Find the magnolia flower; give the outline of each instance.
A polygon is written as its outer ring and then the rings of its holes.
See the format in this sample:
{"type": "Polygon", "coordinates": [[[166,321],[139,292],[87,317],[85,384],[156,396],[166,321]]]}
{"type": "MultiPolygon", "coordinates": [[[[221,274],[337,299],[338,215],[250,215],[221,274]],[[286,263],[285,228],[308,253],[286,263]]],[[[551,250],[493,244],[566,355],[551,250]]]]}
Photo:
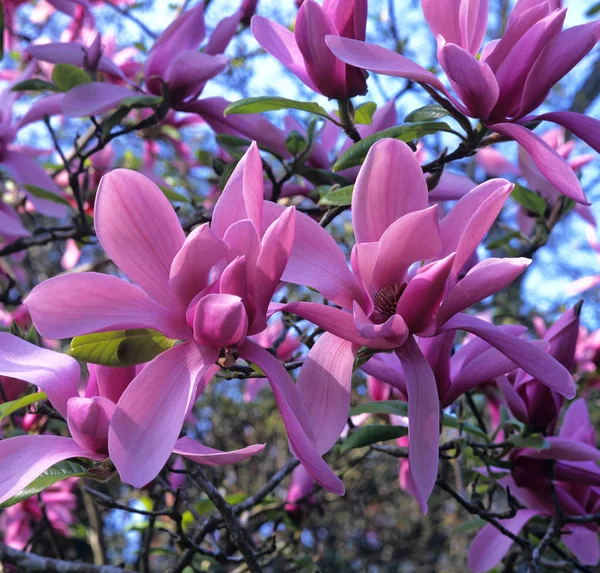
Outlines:
{"type": "MultiPolygon", "coordinates": [[[[590,275],[578,279],[570,283],[565,289],[565,293],[568,295],[577,295],[597,286],[600,282],[600,274],[590,275]]],[[[587,227],[586,232],[586,236],[589,244],[593,250],[597,253],[596,257],[600,264],[600,244],[596,236],[596,230],[592,227],[587,227]]]]}
{"type": "Polygon", "coordinates": [[[305,0],[299,9],[293,33],[281,25],[260,16],[253,16],[251,26],[252,32],[259,44],[311,89],[329,98],[346,99],[359,95],[364,95],[367,91],[365,74],[362,70],[346,64],[332,54],[325,42],[326,36],[331,35],[359,40],[365,40],[367,13],[367,0],[324,0],[322,7],[313,0],[305,0]]]}
{"type": "MultiPolygon", "coordinates": [[[[98,461],[107,458],[109,453],[109,431],[118,403],[127,389],[144,371],[136,375],[136,367],[114,368],[89,365],[91,374],[83,394],[78,391],[80,369],[77,361],[68,356],[38,347],[9,334],[0,333],[0,376],[10,376],[39,387],[46,393],[51,404],[66,421],[71,437],[28,434],[0,441],[0,503],[13,496],[51,466],[66,459],[80,457],[98,461]]],[[[240,461],[261,451],[265,445],[254,445],[237,451],[223,452],[207,447],[187,437],[181,437],[172,446],[172,451],[197,463],[208,465],[221,465],[240,461]]],[[[150,475],[146,481],[153,479],[155,475],[150,475]]]]}
{"type": "Polygon", "coordinates": [[[415,337],[430,337],[447,331],[462,330],[473,333],[508,357],[512,362],[562,394],[573,397],[575,390],[573,381],[567,370],[539,348],[462,311],[505,287],[525,270],[530,261],[525,259],[487,259],[475,265],[463,276],[465,268],[513,188],[506,180],[492,180],[467,193],[440,222],[436,206],[428,208],[428,191],[421,169],[410,147],[396,140],[384,139],[371,148],[355,184],[352,201],[352,222],[357,242],[352,251],[350,272],[344,255],[330,235],[310,218],[306,223],[306,231],[298,233],[300,216],[296,222],[296,240],[283,279],[310,287],[341,308],[308,302],[272,304],[271,311],[286,310],[313,322],[327,331],[312,348],[299,375],[298,389],[317,427],[317,448],[326,452],[337,440],[346,422],[349,410],[351,375],[355,355],[360,347],[395,351],[404,371],[409,408],[411,469],[423,510],[435,483],[438,461],[439,399],[435,376],[415,337]]]}
{"type": "MultiPolygon", "coordinates": [[[[584,400],[575,400],[566,412],[558,437],[545,437],[545,448],[540,450],[528,449],[520,450],[512,456],[514,467],[512,475],[498,480],[526,508],[518,510],[515,517],[501,521],[502,526],[515,535],[535,516],[552,517],[556,511],[551,487],[548,481],[548,460],[554,460],[554,490],[563,514],[569,516],[581,516],[597,513],[600,509],[600,471],[596,463],[600,460],[600,451],[595,447],[594,432],[584,400]]],[[[476,573],[483,573],[497,566],[511,546],[512,540],[487,523],[478,534],[471,545],[469,553],[469,568],[476,573]]],[[[598,525],[591,521],[583,524],[567,523],[561,531],[561,541],[571,550],[581,563],[595,566],[600,560],[600,544],[598,540],[598,525]]]]}
{"type": "Polygon", "coordinates": [[[545,101],[552,87],[566,75],[596,44],[600,36],[600,21],[589,22],[561,32],[567,9],[556,9],[549,0],[519,0],[512,10],[505,33],[501,39],[487,44],[479,55],[487,26],[488,0],[423,0],[422,6],[428,25],[438,41],[438,60],[457,96],[453,95],[434,74],[405,57],[383,47],[333,35],[328,36],[326,40],[334,55],[348,64],[377,73],[404,78],[429,85],[449,98],[461,113],[480,120],[491,130],[518,141],[547,180],[563,194],[582,204],[588,204],[578,179],[563,159],[550,146],[521,124],[536,120],[547,120],[560,124],[592,146],[596,151],[600,151],[600,121],[574,112],[553,112],[534,117],[528,116],[545,101]]]}
{"type": "Polygon", "coordinates": [[[271,384],[295,455],[319,484],[340,494],[344,486],[318,454],[314,444],[316,435],[296,387],[286,370],[276,358],[247,337],[265,330],[268,304],[277,287],[291,252],[295,229],[294,207],[284,210],[264,201],[262,163],[258,148],[254,143],[235,169],[215,207],[211,225],[201,225],[186,238],[174,210],[161,190],[143,175],[118,168],[102,179],[95,203],[95,228],[100,243],[110,258],[137,286],[113,276],[91,273],[58,276],[36,286],[26,301],[37,330],[46,337],[63,338],[95,332],[134,328],[154,328],[170,338],[184,341],[156,357],[124,391],[110,423],[109,454],[124,481],[136,486],[144,485],[162,469],[175,445],[187,411],[218,368],[217,361],[233,362],[238,356],[259,366],[271,384]]]}

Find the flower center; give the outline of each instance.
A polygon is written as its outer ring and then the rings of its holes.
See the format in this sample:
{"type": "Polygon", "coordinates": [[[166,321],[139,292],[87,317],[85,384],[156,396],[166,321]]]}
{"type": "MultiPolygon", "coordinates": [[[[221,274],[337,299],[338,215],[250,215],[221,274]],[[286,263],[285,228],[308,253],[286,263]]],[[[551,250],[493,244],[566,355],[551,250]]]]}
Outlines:
{"type": "Polygon", "coordinates": [[[407,283],[400,284],[396,282],[383,286],[377,293],[373,295],[374,309],[377,312],[387,319],[396,314],[396,307],[400,298],[407,286],[407,283]]]}

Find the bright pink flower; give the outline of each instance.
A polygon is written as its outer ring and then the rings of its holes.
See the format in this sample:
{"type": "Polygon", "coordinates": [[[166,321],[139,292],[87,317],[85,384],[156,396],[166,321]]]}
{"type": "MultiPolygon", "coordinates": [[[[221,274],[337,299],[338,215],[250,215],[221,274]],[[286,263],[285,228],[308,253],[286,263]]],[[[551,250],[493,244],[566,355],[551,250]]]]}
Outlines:
{"type": "Polygon", "coordinates": [[[317,445],[325,452],[335,443],[345,425],[349,409],[352,366],[356,351],[361,347],[395,351],[404,371],[409,405],[411,470],[420,494],[419,502],[424,509],[437,475],[439,402],[435,376],[414,335],[429,337],[447,331],[462,330],[471,332],[497,349],[514,363],[551,387],[568,396],[574,396],[574,383],[568,371],[539,348],[461,311],[503,288],[523,272],[530,262],[525,259],[487,259],[476,265],[463,276],[465,266],[497,216],[513,187],[504,180],[489,181],[466,194],[439,223],[436,207],[427,208],[428,192],[421,168],[406,143],[385,139],[372,146],[356,181],[352,202],[352,220],[357,243],[352,251],[350,272],[344,255],[331,237],[313,220],[298,213],[296,220],[296,240],[283,279],[312,287],[340,308],[305,302],[271,306],[272,310],[287,310],[313,322],[327,331],[312,348],[299,375],[298,388],[313,419],[318,420],[317,445]]]}
{"type": "Polygon", "coordinates": [[[316,499],[314,495],[314,483],[313,479],[303,466],[298,466],[292,473],[290,485],[288,491],[284,508],[292,517],[297,518],[302,515],[304,509],[316,505],[316,499]]]}
{"type": "MultiPolygon", "coordinates": [[[[588,410],[583,400],[575,400],[567,411],[558,437],[545,437],[546,447],[540,450],[529,449],[521,450],[512,456],[515,467],[512,475],[498,480],[526,509],[519,509],[515,518],[502,520],[501,524],[513,534],[518,534],[531,518],[538,516],[553,516],[555,511],[552,491],[548,482],[548,460],[554,460],[555,483],[554,488],[563,513],[568,516],[580,516],[597,513],[600,509],[600,472],[596,462],[600,460],[600,452],[594,445],[594,429],[590,422],[588,410]]],[[[498,565],[512,544],[512,540],[506,537],[490,524],[486,524],[478,534],[471,545],[469,553],[469,568],[476,573],[484,573],[498,565]]],[[[573,553],[582,564],[595,566],[600,560],[600,547],[597,524],[591,522],[582,524],[572,523],[565,525],[560,539],[573,553]]]]}
{"type": "MultiPolygon", "coordinates": [[[[51,466],[66,459],[80,457],[96,460],[107,459],[109,451],[109,428],[118,403],[129,386],[143,374],[144,370],[135,377],[139,367],[112,368],[88,364],[90,376],[84,392],[80,393],[78,389],[80,370],[78,363],[68,356],[40,348],[9,334],[0,333],[0,376],[10,376],[38,386],[46,393],[51,404],[66,421],[72,438],[49,435],[25,435],[0,441],[0,459],[4,460],[0,468],[0,504],[22,489],[51,466]]],[[[261,451],[265,446],[255,445],[233,452],[222,452],[203,445],[186,436],[174,441],[171,451],[198,463],[208,465],[221,465],[240,461],[261,451]]],[[[148,482],[155,476],[149,476],[148,482]]]]}
{"type": "Polygon", "coordinates": [[[600,152],[600,121],[573,112],[553,112],[536,117],[526,117],[544,102],[552,87],[566,75],[596,44],[600,36],[600,21],[595,21],[562,31],[566,10],[555,10],[550,0],[518,0],[511,13],[506,31],[500,40],[488,43],[477,56],[486,32],[488,9],[486,0],[424,0],[423,9],[430,28],[438,40],[438,60],[458,98],[453,95],[434,74],[405,57],[382,47],[334,35],[327,36],[327,44],[335,55],[348,64],[380,74],[406,78],[429,85],[449,98],[461,113],[480,120],[493,131],[517,140],[551,184],[563,194],[582,204],[588,204],[578,179],[560,156],[540,138],[520,124],[534,119],[551,121],[562,125],[600,152]]]}
{"type": "Polygon", "coordinates": [[[236,167],[215,207],[211,226],[201,225],[186,238],[172,207],[160,189],[139,173],[118,169],[103,178],[96,198],[95,223],[98,240],[114,263],[139,286],[111,276],[91,273],[55,277],[35,287],[26,302],[38,331],[46,337],[60,338],[125,328],[154,328],[171,338],[185,341],[155,358],[126,389],[112,418],[109,442],[110,456],[125,482],[141,487],[161,470],[175,445],[187,411],[219,367],[215,364],[221,355],[235,359],[238,355],[260,367],[271,383],[294,453],[316,480],[330,490],[341,493],[344,486],[314,449],[314,430],[292,380],[280,361],[247,337],[265,330],[268,305],[287,263],[294,238],[294,208],[284,209],[264,201],[262,161],[255,143],[236,167]]]}
{"type": "Polygon", "coordinates": [[[365,74],[360,69],[345,64],[331,53],[325,42],[326,36],[331,35],[365,41],[367,10],[367,0],[324,0],[322,6],[313,0],[307,0],[300,6],[293,33],[281,25],[260,16],[252,17],[252,31],[259,44],[311,89],[329,98],[344,99],[365,94],[367,90],[365,74]]]}

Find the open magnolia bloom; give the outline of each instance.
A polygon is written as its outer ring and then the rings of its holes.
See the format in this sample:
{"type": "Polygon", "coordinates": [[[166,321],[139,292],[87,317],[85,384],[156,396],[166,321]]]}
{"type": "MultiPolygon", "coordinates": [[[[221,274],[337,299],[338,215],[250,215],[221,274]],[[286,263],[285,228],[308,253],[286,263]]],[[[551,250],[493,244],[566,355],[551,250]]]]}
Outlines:
{"type": "MultiPolygon", "coordinates": [[[[522,505],[515,517],[501,521],[502,526],[515,535],[535,516],[551,517],[555,514],[557,502],[566,517],[596,514],[600,509],[600,470],[597,464],[600,459],[600,452],[595,445],[594,431],[585,402],[580,399],[573,402],[565,414],[558,436],[545,437],[545,446],[539,450],[528,448],[519,450],[511,455],[513,467],[511,474],[499,480],[522,505]],[[551,462],[554,467],[554,494],[548,477],[551,462]]],[[[484,573],[497,566],[512,545],[512,540],[487,523],[474,539],[469,552],[469,568],[477,573],[484,573]]],[[[566,523],[561,531],[561,540],[584,565],[596,565],[600,560],[600,544],[598,538],[598,525],[591,520],[583,523],[566,523]]],[[[498,467],[493,470],[503,472],[498,467]]]]}
{"type": "Polygon", "coordinates": [[[371,148],[355,184],[352,201],[352,219],[356,242],[351,255],[351,272],[344,255],[331,236],[313,220],[297,215],[294,246],[283,279],[313,288],[338,307],[308,302],[272,304],[271,311],[286,310],[313,322],[327,331],[312,348],[299,376],[298,386],[316,430],[318,451],[326,451],[335,443],[345,425],[349,411],[351,376],[355,354],[360,347],[379,350],[395,351],[404,371],[409,410],[411,471],[419,494],[418,499],[424,510],[437,476],[440,402],[434,372],[416,341],[415,335],[427,338],[447,331],[462,330],[471,332],[508,357],[511,362],[561,394],[572,398],[576,388],[568,371],[539,347],[462,311],[505,287],[524,271],[530,262],[526,259],[487,259],[468,269],[472,255],[496,218],[513,186],[502,179],[492,180],[469,191],[440,222],[436,205],[428,208],[428,191],[421,168],[412,151],[404,142],[385,138],[371,148]]]}
{"type": "Polygon", "coordinates": [[[183,342],[156,357],[129,385],[118,402],[110,424],[108,451],[124,482],[141,487],[159,473],[176,444],[186,413],[218,368],[217,362],[220,358],[233,363],[238,356],[261,367],[272,387],[295,455],[317,482],[333,492],[344,493],[343,485],[317,452],[314,429],[291,377],[278,359],[247,337],[265,330],[268,305],[277,287],[291,251],[295,233],[294,208],[278,209],[272,218],[264,198],[262,164],[259,150],[254,143],[236,167],[215,207],[211,223],[196,228],[187,238],[169,201],[158,187],[137,172],[119,169],[102,178],[95,205],[95,225],[99,241],[110,258],[137,286],[117,277],[94,273],[60,276],[39,284],[25,301],[38,331],[49,338],[65,338],[89,333],[134,328],[152,328],[183,342]]]}
{"type": "MultiPolygon", "coordinates": [[[[40,348],[10,334],[0,333],[0,375],[13,377],[39,387],[46,393],[51,404],[66,421],[71,437],[29,434],[0,441],[0,503],[4,502],[21,490],[54,464],[70,458],[85,458],[98,461],[107,458],[109,453],[109,429],[117,404],[141,367],[114,368],[89,365],[90,375],[84,394],[78,390],[80,367],[76,360],[66,355],[40,348]]],[[[173,452],[203,465],[221,465],[238,462],[262,451],[265,445],[254,445],[231,452],[223,452],[203,445],[185,436],[175,441],[173,452]]]]}
{"type": "Polygon", "coordinates": [[[438,43],[438,60],[455,93],[450,92],[434,74],[407,58],[383,47],[333,35],[325,40],[335,56],[348,64],[380,74],[405,78],[427,85],[448,97],[462,114],[479,119],[490,129],[519,143],[546,179],[563,194],[579,203],[588,204],[580,183],[566,161],[542,139],[522,125],[534,120],[546,120],[560,124],[600,152],[600,121],[574,112],[552,112],[537,116],[530,116],[546,99],[552,88],[592,50],[600,37],[600,20],[562,30],[566,12],[548,0],[519,0],[513,8],[503,37],[485,45],[479,53],[487,28],[488,0],[422,0],[423,11],[428,24],[438,43]]]}

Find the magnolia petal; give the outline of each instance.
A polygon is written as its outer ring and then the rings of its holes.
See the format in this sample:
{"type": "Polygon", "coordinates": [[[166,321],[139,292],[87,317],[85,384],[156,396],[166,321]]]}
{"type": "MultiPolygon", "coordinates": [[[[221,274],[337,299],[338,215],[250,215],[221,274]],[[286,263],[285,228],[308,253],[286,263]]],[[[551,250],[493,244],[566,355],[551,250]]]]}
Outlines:
{"type": "Polygon", "coordinates": [[[84,117],[98,115],[120,106],[121,102],[125,99],[136,95],[137,93],[126,87],[104,82],[89,82],[91,83],[82,84],[71,89],[63,96],[61,107],[63,113],[70,117],[84,117]]]}
{"type": "Polygon", "coordinates": [[[173,452],[202,465],[217,466],[232,464],[245,460],[263,451],[265,444],[259,444],[253,445],[240,449],[227,452],[218,450],[204,445],[186,436],[177,440],[173,452]]]}

